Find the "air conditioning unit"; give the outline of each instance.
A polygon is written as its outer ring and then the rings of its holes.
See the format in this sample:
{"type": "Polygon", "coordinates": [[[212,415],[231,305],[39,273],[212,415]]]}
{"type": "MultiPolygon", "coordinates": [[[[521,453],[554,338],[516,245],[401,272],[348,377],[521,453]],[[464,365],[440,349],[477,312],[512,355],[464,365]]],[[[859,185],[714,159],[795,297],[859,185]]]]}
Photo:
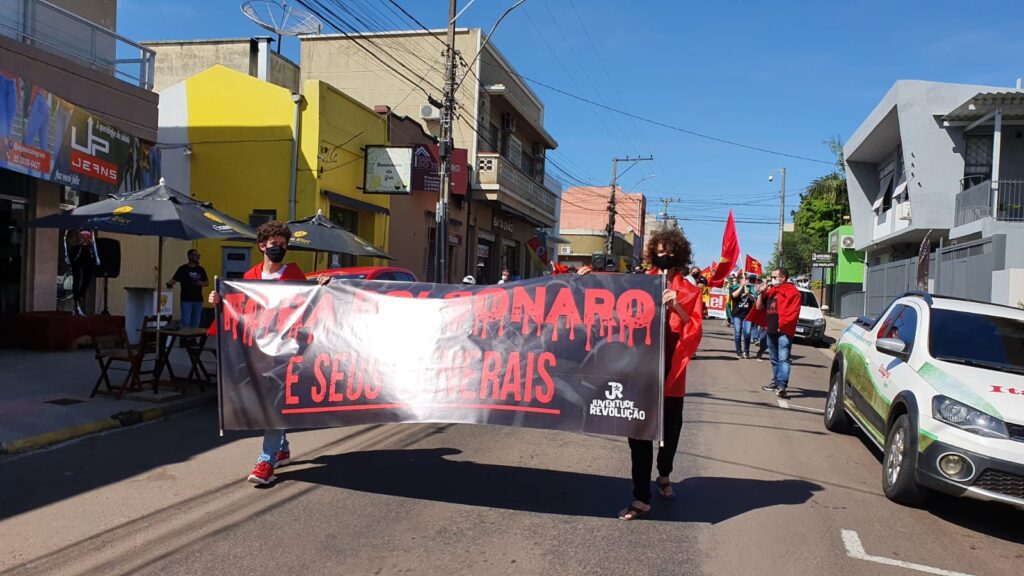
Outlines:
{"type": "Polygon", "coordinates": [[[854,240],[853,236],[842,236],[840,242],[842,249],[854,249],[854,240]]]}
{"type": "Polygon", "coordinates": [[[441,111],[437,108],[429,104],[425,104],[420,106],[420,115],[421,119],[426,120],[440,120],[441,116],[441,111]]]}
{"type": "Polygon", "coordinates": [[[515,117],[510,113],[502,113],[502,129],[507,132],[514,133],[516,129],[515,117]]]}
{"type": "Polygon", "coordinates": [[[561,245],[563,246],[559,246],[559,254],[562,255],[571,255],[571,245],[561,245]]]}
{"type": "Polygon", "coordinates": [[[904,220],[911,220],[912,217],[911,206],[909,202],[905,202],[900,204],[899,215],[898,214],[899,219],[904,220]]]}

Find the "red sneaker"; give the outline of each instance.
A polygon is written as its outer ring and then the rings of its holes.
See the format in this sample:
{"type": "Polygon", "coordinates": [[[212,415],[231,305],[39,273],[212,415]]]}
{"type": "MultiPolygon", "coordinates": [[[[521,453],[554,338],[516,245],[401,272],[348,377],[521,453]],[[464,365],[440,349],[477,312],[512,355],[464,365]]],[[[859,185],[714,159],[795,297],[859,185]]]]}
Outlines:
{"type": "Polygon", "coordinates": [[[291,461],[290,456],[290,451],[280,451],[275,455],[274,468],[290,465],[291,461]]]}
{"type": "Polygon", "coordinates": [[[268,462],[259,462],[255,467],[248,477],[248,482],[260,485],[268,485],[272,483],[276,480],[276,476],[273,475],[274,470],[273,466],[268,462]]]}

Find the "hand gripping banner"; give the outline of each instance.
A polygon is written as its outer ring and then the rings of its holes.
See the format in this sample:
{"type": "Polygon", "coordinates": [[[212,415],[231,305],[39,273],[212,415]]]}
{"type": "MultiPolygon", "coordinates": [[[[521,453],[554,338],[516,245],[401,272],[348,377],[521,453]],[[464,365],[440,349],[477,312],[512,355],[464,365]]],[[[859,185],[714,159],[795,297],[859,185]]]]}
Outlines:
{"type": "Polygon", "coordinates": [[[337,281],[325,286],[299,282],[219,281],[222,300],[217,322],[221,429],[276,429],[330,427],[397,422],[444,422],[501,425],[659,439],[663,390],[664,309],[661,303],[663,276],[595,274],[586,276],[558,276],[494,286],[469,286],[387,282],[337,281]]]}

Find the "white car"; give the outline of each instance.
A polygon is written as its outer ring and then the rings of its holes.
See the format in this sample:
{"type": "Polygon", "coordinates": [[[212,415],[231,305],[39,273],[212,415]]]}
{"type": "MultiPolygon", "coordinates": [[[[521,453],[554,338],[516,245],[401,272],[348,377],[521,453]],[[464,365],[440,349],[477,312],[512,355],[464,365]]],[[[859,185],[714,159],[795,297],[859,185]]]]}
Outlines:
{"type": "Polygon", "coordinates": [[[826,321],[823,312],[828,310],[828,306],[820,307],[814,293],[806,289],[798,288],[801,296],[801,307],[796,330],[796,337],[804,339],[815,346],[823,345],[826,325],[826,321]]]}
{"type": "Polygon", "coordinates": [[[912,292],[895,300],[877,322],[863,318],[843,332],[832,367],[824,423],[830,431],[846,432],[854,421],[883,452],[882,488],[889,499],[912,506],[923,501],[929,489],[977,499],[997,501],[1024,508],[1024,310],[912,292]]]}

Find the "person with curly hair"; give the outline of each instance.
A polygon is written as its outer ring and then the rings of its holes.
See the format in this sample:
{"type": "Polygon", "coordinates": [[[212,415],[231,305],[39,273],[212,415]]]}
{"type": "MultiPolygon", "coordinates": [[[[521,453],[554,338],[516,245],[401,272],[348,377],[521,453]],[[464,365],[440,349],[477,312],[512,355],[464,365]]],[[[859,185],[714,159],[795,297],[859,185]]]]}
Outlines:
{"type": "MultiPolygon", "coordinates": [[[[269,221],[257,227],[257,246],[265,258],[244,274],[243,280],[289,280],[306,281],[305,275],[296,263],[283,263],[292,233],[286,224],[279,221],[269,221]]],[[[274,469],[291,463],[289,444],[286,435],[286,430],[265,430],[261,451],[255,467],[247,478],[249,482],[260,485],[269,485],[276,480],[274,469]]],[[[209,296],[209,303],[216,305],[222,301],[219,292],[212,291],[209,296]]],[[[323,275],[318,278],[319,285],[326,285],[331,277],[323,275]]]]}
{"type": "MultiPolygon", "coordinates": [[[[666,323],[664,349],[665,365],[663,443],[657,453],[657,490],[660,498],[670,500],[675,497],[670,477],[681,431],[685,391],[686,369],[702,337],[702,310],[700,289],[686,279],[687,267],[690,263],[692,252],[690,243],[678,228],[654,232],[646,247],[646,259],[652,267],[650,274],[665,274],[666,288],[663,293],[663,303],[666,308],[665,319],[666,323]]],[[[649,515],[651,508],[651,471],[655,462],[653,442],[648,440],[628,438],[631,456],[634,501],[619,513],[619,519],[633,520],[649,515]]]]}

